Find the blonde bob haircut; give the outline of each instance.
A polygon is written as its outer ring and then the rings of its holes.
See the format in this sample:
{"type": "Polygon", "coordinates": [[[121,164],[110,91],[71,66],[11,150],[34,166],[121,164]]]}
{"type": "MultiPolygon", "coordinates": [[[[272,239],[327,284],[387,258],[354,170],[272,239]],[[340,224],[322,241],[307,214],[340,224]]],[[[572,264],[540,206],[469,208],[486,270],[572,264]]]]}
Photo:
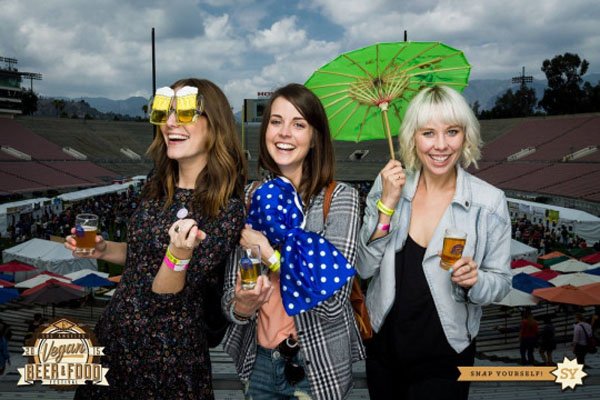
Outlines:
{"type": "Polygon", "coordinates": [[[453,89],[446,86],[434,86],[423,89],[412,99],[406,112],[400,128],[399,142],[400,148],[400,155],[404,168],[410,171],[416,171],[423,167],[416,153],[415,135],[417,131],[433,120],[449,125],[455,125],[461,127],[465,136],[459,161],[464,169],[473,163],[477,169],[477,161],[481,156],[480,148],[482,144],[479,122],[463,96],[453,89]]]}

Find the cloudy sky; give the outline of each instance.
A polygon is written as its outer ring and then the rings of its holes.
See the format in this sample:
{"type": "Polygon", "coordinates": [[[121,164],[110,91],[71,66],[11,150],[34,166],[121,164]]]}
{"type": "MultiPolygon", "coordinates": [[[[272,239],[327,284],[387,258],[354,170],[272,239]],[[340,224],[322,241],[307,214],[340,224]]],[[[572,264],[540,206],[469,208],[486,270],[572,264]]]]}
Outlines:
{"type": "Polygon", "coordinates": [[[147,97],[151,96],[151,27],[155,28],[156,45],[157,87],[167,85],[179,78],[192,76],[209,78],[222,87],[236,110],[240,109],[243,98],[255,98],[257,91],[268,91],[288,82],[304,82],[314,70],[340,53],[378,42],[401,41],[405,29],[410,41],[441,41],[464,52],[472,66],[471,78],[508,78],[520,74],[522,65],[535,78],[544,78],[540,68],[543,60],[565,52],[574,52],[591,63],[590,72],[600,72],[600,2],[596,0],[409,0],[162,0],[0,0],[0,56],[19,59],[18,70],[41,73],[44,80],[34,83],[34,90],[44,96],[129,98],[137,95],[147,97]]]}

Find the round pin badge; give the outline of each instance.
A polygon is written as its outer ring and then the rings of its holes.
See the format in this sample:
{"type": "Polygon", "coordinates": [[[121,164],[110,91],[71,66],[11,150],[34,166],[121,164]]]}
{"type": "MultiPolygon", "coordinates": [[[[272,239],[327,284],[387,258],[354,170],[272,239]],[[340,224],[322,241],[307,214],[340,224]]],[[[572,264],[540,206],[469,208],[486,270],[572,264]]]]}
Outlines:
{"type": "Polygon", "coordinates": [[[186,218],[188,214],[188,210],[184,207],[180,209],[179,209],[176,215],[178,219],[182,219],[186,218]]]}

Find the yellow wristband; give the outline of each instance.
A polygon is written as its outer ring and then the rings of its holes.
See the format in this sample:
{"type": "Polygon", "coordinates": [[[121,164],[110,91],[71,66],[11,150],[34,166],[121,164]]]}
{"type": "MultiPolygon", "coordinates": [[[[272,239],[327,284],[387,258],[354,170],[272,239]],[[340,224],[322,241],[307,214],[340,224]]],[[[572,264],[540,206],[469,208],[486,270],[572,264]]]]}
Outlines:
{"type": "Polygon", "coordinates": [[[280,262],[281,256],[279,251],[275,250],[272,256],[268,259],[269,263],[268,267],[271,271],[276,272],[280,269],[280,262]]]}
{"type": "Polygon", "coordinates": [[[171,251],[170,250],[170,246],[168,246],[165,254],[166,258],[174,264],[178,265],[179,264],[189,264],[189,263],[191,259],[179,259],[173,255],[171,251]]]}
{"type": "Polygon", "coordinates": [[[395,210],[390,208],[389,208],[382,203],[381,199],[379,199],[376,204],[379,211],[385,215],[390,216],[392,216],[393,215],[395,210]]]}

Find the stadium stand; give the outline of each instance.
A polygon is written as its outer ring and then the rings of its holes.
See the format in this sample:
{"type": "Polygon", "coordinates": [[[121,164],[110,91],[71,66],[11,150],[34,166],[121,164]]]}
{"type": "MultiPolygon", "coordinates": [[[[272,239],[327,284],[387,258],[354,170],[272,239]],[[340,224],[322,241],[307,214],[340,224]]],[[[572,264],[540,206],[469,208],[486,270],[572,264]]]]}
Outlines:
{"type": "MultiPolygon", "coordinates": [[[[483,156],[478,169],[471,167],[470,172],[505,190],[511,191],[511,196],[521,195],[528,198],[543,196],[582,200],[593,203],[600,209],[600,151],[592,151],[600,145],[600,113],[550,117],[540,117],[481,121],[481,130],[484,143],[483,156]],[[563,157],[585,148],[593,148],[587,155],[573,160],[563,161],[563,157]],[[514,161],[507,161],[507,157],[529,147],[536,151],[514,161]]],[[[32,164],[40,169],[35,174],[32,167],[15,168],[16,158],[0,151],[0,177],[4,178],[1,185],[14,191],[36,190],[48,183],[57,183],[63,187],[88,186],[101,183],[119,176],[147,175],[153,164],[144,154],[153,137],[152,127],[148,123],[73,119],[19,117],[13,120],[0,120],[0,137],[3,145],[8,145],[33,157],[32,164]],[[78,160],[62,151],[67,146],[87,156],[87,161],[78,160]],[[124,147],[142,156],[142,160],[132,160],[121,152],[124,147]],[[51,179],[43,175],[42,171],[59,175],[51,179]]],[[[335,141],[336,162],[336,180],[355,182],[371,182],[389,158],[387,143],[384,139],[359,143],[335,141]],[[368,154],[360,159],[350,156],[358,150],[368,150],[368,154]]],[[[245,142],[250,156],[249,167],[249,179],[257,179],[258,141],[259,123],[250,123],[245,125],[245,142]]]]}

